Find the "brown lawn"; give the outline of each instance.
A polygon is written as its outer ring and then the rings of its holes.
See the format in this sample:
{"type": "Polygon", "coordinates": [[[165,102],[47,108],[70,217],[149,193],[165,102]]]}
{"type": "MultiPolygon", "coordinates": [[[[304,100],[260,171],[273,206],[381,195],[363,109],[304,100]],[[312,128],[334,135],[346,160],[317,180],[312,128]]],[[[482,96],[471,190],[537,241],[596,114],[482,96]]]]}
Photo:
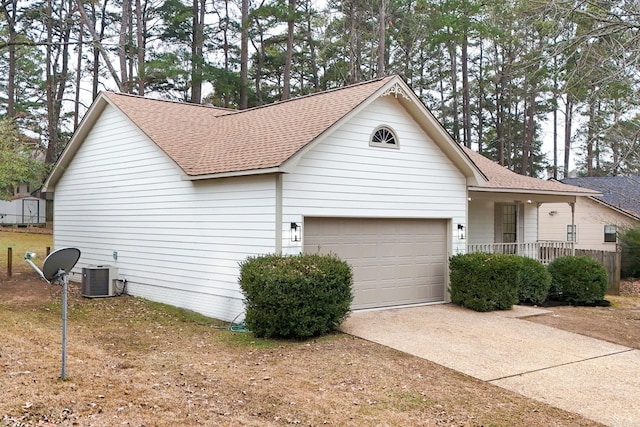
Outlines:
{"type": "MultiPolygon", "coordinates": [[[[249,334],[228,331],[227,325],[201,316],[128,296],[104,299],[82,299],[76,286],[72,286],[69,298],[67,381],[60,380],[61,352],[60,289],[47,284],[27,269],[7,279],[2,269],[0,278],[0,426],[51,425],[88,426],[271,426],[290,425],[323,426],[595,426],[599,424],[466,376],[430,362],[379,345],[338,333],[305,342],[278,341],[255,339],[249,334]]],[[[639,297],[615,297],[613,308],[555,308],[552,314],[531,319],[638,348],[639,297]]]]}

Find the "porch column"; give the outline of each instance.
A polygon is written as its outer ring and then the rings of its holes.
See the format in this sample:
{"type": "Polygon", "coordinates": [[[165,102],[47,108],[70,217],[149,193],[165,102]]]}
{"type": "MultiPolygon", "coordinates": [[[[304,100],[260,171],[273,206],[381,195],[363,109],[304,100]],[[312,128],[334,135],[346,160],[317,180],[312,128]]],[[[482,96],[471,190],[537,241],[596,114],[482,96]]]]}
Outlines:
{"type": "Polygon", "coordinates": [[[539,209],[542,204],[542,202],[537,202],[536,205],[536,242],[539,242],[540,240],[539,232],[540,218],[540,214],[539,209]]]}
{"type": "Polygon", "coordinates": [[[573,232],[574,240],[572,243],[572,256],[575,256],[575,247],[577,234],[577,230],[575,230],[575,202],[571,202],[570,204],[569,202],[571,209],[571,227],[573,232]]]}

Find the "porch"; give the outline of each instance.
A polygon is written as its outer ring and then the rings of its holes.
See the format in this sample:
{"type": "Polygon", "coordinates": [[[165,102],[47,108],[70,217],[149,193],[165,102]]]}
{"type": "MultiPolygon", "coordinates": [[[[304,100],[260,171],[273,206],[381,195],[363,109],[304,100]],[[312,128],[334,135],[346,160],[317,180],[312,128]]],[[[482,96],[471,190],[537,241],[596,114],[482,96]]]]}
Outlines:
{"type": "Polygon", "coordinates": [[[608,285],[607,294],[619,295],[619,291],[621,270],[621,251],[619,246],[613,251],[594,250],[576,249],[573,242],[548,241],[539,241],[530,243],[473,243],[467,244],[467,253],[480,252],[492,253],[515,254],[534,259],[546,266],[556,258],[564,256],[586,256],[596,260],[606,268],[608,273],[608,285]]]}
{"type": "Polygon", "coordinates": [[[534,259],[545,265],[547,265],[556,258],[564,256],[575,255],[575,248],[573,242],[552,241],[539,241],[526,243],[519,242],[513,243],[471,243],[467,244],[467,253],[480,252],[511,254],[515,254],[534,259]]]}

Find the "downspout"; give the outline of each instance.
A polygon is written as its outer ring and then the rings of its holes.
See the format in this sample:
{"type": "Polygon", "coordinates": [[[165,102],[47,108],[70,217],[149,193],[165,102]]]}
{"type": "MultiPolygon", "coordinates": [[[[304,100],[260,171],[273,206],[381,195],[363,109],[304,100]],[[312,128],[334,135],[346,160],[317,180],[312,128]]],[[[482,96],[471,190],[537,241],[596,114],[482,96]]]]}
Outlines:
{"type": "Polygon", "coordinates": [[[275,254],[282,254],[283,231],[282,228],[283,220],[282,222],[283,212],[283,192],[282,173],[275,173],[275,200],[276,204],[275,209],[275,254]]]}

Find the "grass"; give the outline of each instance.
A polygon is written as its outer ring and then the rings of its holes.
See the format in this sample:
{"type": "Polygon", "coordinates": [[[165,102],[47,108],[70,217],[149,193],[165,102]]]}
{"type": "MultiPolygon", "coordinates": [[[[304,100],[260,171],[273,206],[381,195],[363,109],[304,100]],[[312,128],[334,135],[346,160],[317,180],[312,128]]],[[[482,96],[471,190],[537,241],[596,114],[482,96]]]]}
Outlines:
{"type": "Polygon", "coordinates": [[[73,288],[69,298],[67,381],[60,381],[60,328],[59,295],[42,289],[41,282],[29,272],[30,278],[14,284],[24,292],[40,292],[39,297],[28,300],[11,300],[11,289],[0,286],[0,342],[0,426],[51,425],[106,426],[120,425],[189,426],[205,425],[238,426],[330,425],[337,426],[514,426],[595,426],[599,425],[581,417],[523,397],[424,360],[376,344],[338,333],[306,341],[285,341],[258,339],[247,333],[235,333],[218,327],[219,322],[200,318],[182,310],[128,296],[103,299],[85,299],[73,288]]]}
{"type": "Polygon", "coordinates": [[[247,333],[235,333],[226,329],[227,324],[191,312],[129,296],[98,299],[81,298],[77,284],[71,287],[69,302],[67,381],[60,381],[60,293],[58,288],[44,285],[33,271],[27,270],[0,284],[0,426],[112,426],[116,425],[183,426],[213,425],[228,426],[283,426],[287,425],[378,426],[595,426],[599,425],[582,417],[521,396],[416,357],[340,333],[304,341],[286,341],[258,339],[247,333]]]}
{"type": "Polygon", "coordinates": [[[24,260],[24,256],[26,252],[36,252],[37,258],[33,261],[40,267],[46,256],[47,246],[53,250],[53,239],[51,234],[43,233],[32,233],[9,231],[0,230],[0,278],[8,273],[8,249],[12,248],[12,272],[22,272],[32,269],[24,260]]]}

